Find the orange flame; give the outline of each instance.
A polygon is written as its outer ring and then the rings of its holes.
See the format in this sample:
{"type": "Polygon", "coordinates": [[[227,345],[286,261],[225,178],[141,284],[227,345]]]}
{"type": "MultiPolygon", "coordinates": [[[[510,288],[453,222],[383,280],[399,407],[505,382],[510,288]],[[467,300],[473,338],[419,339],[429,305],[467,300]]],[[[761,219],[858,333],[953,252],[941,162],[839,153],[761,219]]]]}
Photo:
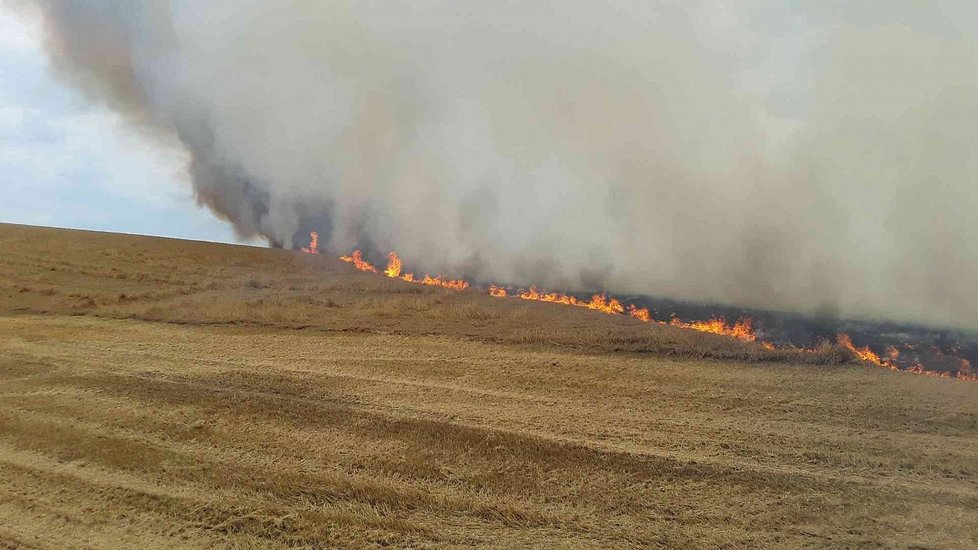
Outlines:
{"type": "MultiPolygon", "coordinates": [[[[633,304],[626,307],[615,298],[597,294],[592,296],[591,301],[583,301],[573,296],[555,292],[545,292],[533,286],[517,295],[520,299],[563,304],[597,310],[609,314],[621,314],[626,312],[631,316],[645,322],[653,322],[651,315],[647,308],[639,308],[633,304]]],[[[715,318],[707,321],[684,322],[675,318],[669,323],[675,326],[705,332],[729,336],[748,342],[756,341],[752,318],[744,317],[729,326],[723,318],[715,318]]],[[[489,292],[494,292],[498,287],[492,286],[489,292]]]]}
{"type": "MultiPolygon", "coordinates": [[[[888,368],[892,370],[900,370],[892,361],[899,355],[899,351],[892,347],[888,348],[887,352],[890,356],[891,360],[884,360],[867,346],[857,348],[853,343],[850,336],[844,333],[837,334],[837,343],[842,347],[849,350],[861,360],[883,368],[888,368]]],[[[918,363],[909,371],[920,374],[925,372],[923,367],[918,363]]]]}
{"type": "Polygon", "coordinates": [[[357,249],[347,256],[341,256],[340,259],[345,262],[352,263],[358,270],[376,273],[377,271],[375,267],[363,259],[361,250],[357,249]]]}
{"type": "Polygon", "coordinates": [[[522,299],[527,300],[540,301],[582,307],[595,310],[614,315],[625,313],[625,308],[620,301],[615,298],[599,294],[593,295],[590,301],[584,301],[573,296],[555,292],[547,292],[543,291],[532,285],[530,289],[520,292],[517,296],[522,299]]]}
{"type": "MultiPolygon", "coordinates": [[[[889,346],[886,351],[887,358],[882,358],[868,347],[856,348],[848,334],[837,334],[837,341],[839,345],[849,350],[862,360],[875,365],[892,370],[947,379],[954,378],[965,381],[978,381],[978,374],[971,373],[971,366],[969,360],[957,357],[959,369],[953,374],[947,371],[937,371],[929,370],[918,360],[914,361],[913,366],[903,370],[894,363],[900,356],[899,350],[893,346],[889,346]]],[[[918,350],[918,345],[906,343],[902,346],[911,350],[918,350]]]]}
{"type": "Polygon", "coordinates": [[[391,278],[397,278],[409,282],[417,282],[414,278],[413,273],[408,273],[401,275],[402,267],[402,262],[397,253],[392,251],[388,255],[388,263],[384,273],[391,278]]]}
{"type": "Polygon", "coordinates": [[[398,278],[400,275],[402,267],[402,263],[396,252],[391,251],[388,255],[388,263],[384,273],[391,278],[398,278]]]}
{"type": "Polygon", "coordinates": [[[461,280],[455,280],[444,278],[441,276],[432,277],[426,274],[424,278],[420,282],[421,284],[431,286],[438,286],[458,290],[465,290],[469,285],[468,281],[461,280]]]}
{"type": "Polygon", "coordinates": [[[302,247],[301,251],[305,253],[315,254],[319,254],[319,250],[318,246],[319,242],[319,234],[315,231],[310,231],[310,242],[309,247],[302,247]]]}
{"type": "MultiPolygon", "coordinates": [[[[571,295],[543,291],[533,285],[529,289],[512,295],[520,299],[547,302],[591,309],[613,315],[626,314],[643,322],[663,324],[731,337],[747,342],[758,341],[751,317],[743,317],[731,325],[720,316],[705,321],[684,321],[675,317],[667,323],[653,319],[648,308],[639,308],[633,304],[623,305],[618,299],[601,294],[594,294],[590,300],[583,300],[571,295]]],[[[978,381],[978,373],[973,373],[968,359],[958,358],[959,370],[953,374],[928,370],[917,360],[910,369],[902,369],[895,364],[901,353],[895,346],[889,346],[886,351],[886,358],[882,358],[869,347],[856,347],[848,334],[841,333],[836,336],[838,345],[848,350],[861,360],[884,368],[943,378],[955,378],[959,380],[978,381]]],[[[400,279],[404,281],[459,290],[469,288],[469,283],[461,279],[450,279],[441,275],[433,277],[426,274],[422,280],[415,279],[413,273],[402,274],[402,261],[394,251],[388,254],[388,263],[384,273],[387,277],[400,279]]],[[[355,250],[349,255],[340,257],[341,261],[349,262],[362,271],[377,273],[377,269],[363,258],[361,250],[355,250]]],[[[486,290],[490,296],[504,298],[511,295],[505,288],[490,283],[486,290]]],[[[313,231],[310,235],[310,246],[301,248],[302,252],[318,254],[318,234],[313,231]]],[[[762,341],[760,345],[769,350],[778,349],[772,342],[762,341]]],[[[917,345],[906,343],[902,347],[916,351],[917,345]]]]}
{"type": "Polygon", "coordinates": [[[488,291],[490,296],[497,297],[502,297],[504,298],[508,296],[508,293],[506,289],[497,286],[493,284],[489,284],[488,291]]]}
{"type": "Polygon", "coordinates": [[[837,343],[841,346],[847,349],[856,355],[861,360],[880,366],[884,366],[883,362],[880,357],[867,346],[860,348],[855,347],[850,336],[844,333],[837,334],[837,343]]]}
{"type": "Polygon", "coordinates": [[[648,308],[637,308],[634,304],[630,304],[627,308],[628,314],[646,323],[651,322],[651,315],[648,308]]]}
{"type": "Polygon", "coordinates": [[[585,307],[611,314],[621,314],[625,312],[624,307],[619,300],[596,294],[592,296],[591,301],[586,304],[585,307]]]}
{"type": "MultiPolygon", "coordinates": [[[[409,282],[414,282],[431,286],[436,286],[458,290],[465,290],[470,284],[463,280],[450,279],[442,276],[437,276],[433,277],[426,274],[424,278],[420,280],[416,280],[413,273],[401,274],[403,266],[402,261],[396,253],[392,251],[388,255],[388,264],[383,273],[388,277],[400,279],[409,282]]],[[[362,253],[359,249],[353,251],[349,256],[341,256],[340,260],[351,263],[358,269],[362,271],[377,273],[377,269],[362,257],[362,253]]]]}
{"type": "Polygon", "coordinates": [[[753,328],[753,320],[749,317],[743,317],[733,324],[729,326],[723,317],[715,317],[707,321],[700,321],[684,322],[675,317],[670,321],[670,325],[709,333],[729,336],[747,342],[752,342],[756,341],[756,335],[753,328]]]}
{"type": "Polygon", "coordinates": [[[526,300],[541,301],[583,307],[585,303],[572,296],[561,294],[554,292],[550,293],[546,293],[540,290],[536,286],[531,286],[530,289],[524,291],[518,294],[519,298],[526,300]]]}

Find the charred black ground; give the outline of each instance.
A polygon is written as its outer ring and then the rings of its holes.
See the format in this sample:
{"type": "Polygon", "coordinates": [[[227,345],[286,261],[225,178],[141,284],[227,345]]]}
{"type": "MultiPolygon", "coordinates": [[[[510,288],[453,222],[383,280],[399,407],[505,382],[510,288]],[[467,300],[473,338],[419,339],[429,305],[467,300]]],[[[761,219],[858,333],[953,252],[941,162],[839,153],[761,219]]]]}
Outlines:
{"type": "Polygon", "coordinates": [[[685,320],[707,320],[719,316],[731,321],[746,317],[751,318],[759,340],[770,342],[779,347],[815,348],[822,341],[834,342],[839,334],[848,334],[857,347],[867,346],[881,357],[887,358],[900,369],[911,370],[921,366],[930,371],[971,374],[971,365],[978,364],[978,334],[964,331],[911,324],[882,321],[877,322],[826,316],[812,316],[795,313],[736,307],[719,304],[708,304],[639,295],[623,297],[628,301],[642,307],[648,307],[654,319],[667,322],[675,316],[685,320]],[[896,349],[899,354],[893,358],[891,349],[896,349]]]}

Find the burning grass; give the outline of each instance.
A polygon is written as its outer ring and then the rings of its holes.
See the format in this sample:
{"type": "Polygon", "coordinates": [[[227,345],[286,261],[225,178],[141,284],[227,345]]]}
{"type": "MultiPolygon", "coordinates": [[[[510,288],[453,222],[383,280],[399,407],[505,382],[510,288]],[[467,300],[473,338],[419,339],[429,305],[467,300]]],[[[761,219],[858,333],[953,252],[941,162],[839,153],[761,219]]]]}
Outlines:
{"type": "MultiPolygon", "coordinates": [[[[739,351],[727,350],[718,353],[710,349],[709,355],[718,358],[757,361],[779,361],[809,364],[832,364],[857,361],[892,370],[969,381],[978,381],[978,372],[974,372],[968,360],[954,356],[950,357],[954,370],[935,371],[924,366],[919,360],[909,367],[901,367],[898,361],[899,351],[891,345],[887,350],[887,356],[883,358],[867,346],[857,348],[848,334],[838,333],[834,345],[824,339],[811,348],[801,349],[791,345],[779,347],[770,342],[760,341],[761,346],[768,352],[761,352],[753,348],[745,348],[739,351]]],[[[644,323],[664,325],[722,336],[749,343],[758,341],[752,317],[743,317],[729,324],[721,315],[704,320],[683,320],[673,316],[668,322],[654,319],[649,309],[631,304],[624,304],[616,298],[594,293],[589,299],[581,299],[574,295],[542,290],[534,286],[526,290],[503,287],[495,284],[489,284],[479,290],[494,298],[514,298],[588,309],[611,315],[627,315],[644,323]]],[[[470,286],[465,280],[426,276],[420,280],[415,279],[413,274],[402,275],[403,262],[395,252],[389,252],[387,268],[383,272],[387,277],[424,285],[439,286],[455,290],[464,290],[470,286]]],[[[693,344],[682,347],[683,352],[677,352],[675,346],[667,345],[653,349],[649,346],[628,349],[634,351],[681,353],[694,356],[706,350],[702,346],[693,344]]],[[[359,271],[378,273],[378,269],[363,259],[362,251],[356,249],[348,256],[340,256],[341,260],[353,264],[359,271]]],[[[318,235],[314,231],[310,236],[310,248],[302,248],[302,252],[318,254],[318,235]]],[[[946,364],[947,355],[938,350],[941,362],[946,364]]],[[[531,331],[539,335],[543,331],[531,331]]]]}

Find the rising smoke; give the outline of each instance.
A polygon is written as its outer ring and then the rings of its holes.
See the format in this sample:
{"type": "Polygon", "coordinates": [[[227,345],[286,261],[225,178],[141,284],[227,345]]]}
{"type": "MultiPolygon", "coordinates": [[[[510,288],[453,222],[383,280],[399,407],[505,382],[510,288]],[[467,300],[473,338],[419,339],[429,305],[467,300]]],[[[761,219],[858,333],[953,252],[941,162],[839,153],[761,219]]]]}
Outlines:
{"type": "Polygon", "coordinates": [[[18,0],[23,12],[43,16],[52,67],[69,82],[128,117],[141,136],[190,152],[188,172],[199,202],[233,224],[242,237],[264,236],[275,246],[298,247],[314,228],[333,251],[395,249],[424,268],[489,280],[663,295],[762,307],[918,321],[978,329],[978,98],[978,3],[971,1],[786,2],[518,1],[372,1],[18,0]]]}

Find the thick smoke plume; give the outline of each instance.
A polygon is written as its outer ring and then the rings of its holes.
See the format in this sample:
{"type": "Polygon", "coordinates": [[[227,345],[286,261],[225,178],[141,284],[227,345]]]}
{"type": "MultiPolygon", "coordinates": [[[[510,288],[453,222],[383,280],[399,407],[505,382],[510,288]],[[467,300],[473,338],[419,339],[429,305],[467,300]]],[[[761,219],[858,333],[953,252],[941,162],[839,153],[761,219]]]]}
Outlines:
{"type": "Polygon", "coordinates": [[[788,2],[516,1],[370,1],[21,0],[23,12],[43,17],[53,68],[90,97],[126,114],[142,136],[185,149],[192,159],[187,170],[199,201],[233,224],[242,237],[264,236],[275,246],[298,247],[313,228],[333,251],[395,249],[429,269],[488,280],[652,294],[781,309],[908,320],[978,329],[978,38],[978,3],[971,1],[788,2]]]}

